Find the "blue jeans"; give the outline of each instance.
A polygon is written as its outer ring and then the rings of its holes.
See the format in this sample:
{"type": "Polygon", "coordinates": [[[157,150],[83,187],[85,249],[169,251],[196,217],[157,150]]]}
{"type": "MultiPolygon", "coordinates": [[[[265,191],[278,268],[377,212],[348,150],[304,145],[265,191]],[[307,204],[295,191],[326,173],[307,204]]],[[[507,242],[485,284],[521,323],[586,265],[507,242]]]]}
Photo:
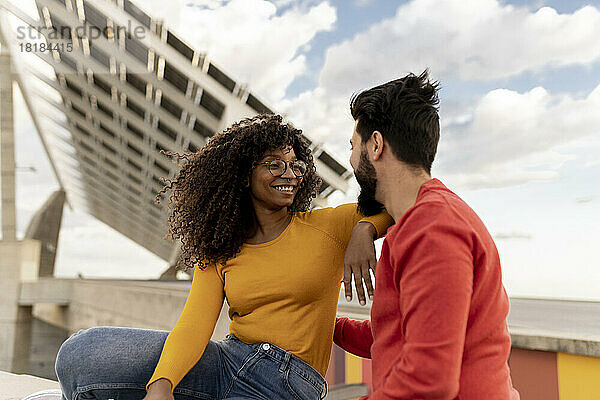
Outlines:
{"type": "MultiPolygon", "coordinates": [[[[325,379],[310,365],[277,346],[268,343],[246,344],[230,334],[223,341],[210,341],[200,359],[175,388],[173,393],[176,400],[204,399],[209,400],[233,399],[294,400],[319,400],[325,397],[327,387],[325,379]]],[[[151,377],[158,362],[168,331],[117,327],[94,327],[72,334],[61,346],[58,352],[55,367],[63,395],[63,400],[102,399],[126,400],[143,399],[146,394],[145,386],[151,377]]]]}

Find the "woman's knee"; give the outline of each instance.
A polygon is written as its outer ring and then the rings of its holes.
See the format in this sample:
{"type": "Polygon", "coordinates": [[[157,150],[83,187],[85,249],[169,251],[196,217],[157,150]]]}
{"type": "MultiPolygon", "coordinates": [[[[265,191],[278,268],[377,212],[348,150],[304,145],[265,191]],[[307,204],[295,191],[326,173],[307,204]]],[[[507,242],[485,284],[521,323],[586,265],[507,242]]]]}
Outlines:
{"type": "Polygon", "coordinates": [[[93,327],[86,329],[81,329],[74,333],[61,344],[56,357],[55,366],[55,371],[58,378],[60,379],[70,373],[75,372],[80,369],[77,363],[86,362],[85,351],[89,346],[90,342],[94,340],[98,333],[107,327],[93,327]]]}
{"type": "Polygon", "coordinates": [[[105,372],[110,373],[116,369],[126,370],[130,368],[132,364],[146,368],[155,367],[168,333],[167,331],[108,326],[100,326],[78,331],[66,340],[61,346],[58,353],[55,366],[57,375],[60,379],[62,373],[66,375],[73,371],[77,371],[80,376],[82,373],[97,374],[105,372]]]}

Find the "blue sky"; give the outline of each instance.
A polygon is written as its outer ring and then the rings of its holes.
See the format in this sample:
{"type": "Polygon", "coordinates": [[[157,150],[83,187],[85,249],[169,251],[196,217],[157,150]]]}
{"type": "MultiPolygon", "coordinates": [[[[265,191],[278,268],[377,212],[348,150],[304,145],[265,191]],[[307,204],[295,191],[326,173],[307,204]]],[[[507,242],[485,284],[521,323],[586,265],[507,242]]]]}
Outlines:
{"type": "MultiPolygon", "coordinates": [[[[600,299],[600,262],[596,250],[600,236],[600,87],[600,3],[576,1],[449,1],[305,0],[181,0],[165,11],[160,0],[138,0],[139,4],[153,15],[163,15],[167,24],[197,49],[204,49],[223,70],[248,85],[273,108],[282,113],[348,165],[348,140],[353,124],[348,112],[348,99],[353,92],[429,67],[432,75],[441,82],[442,137],[433,173],[474,207],[495,238],[503,262],[505,285],[510,295],[523,296],[600,299]]],[[[58,273],[70,277],[79,271],[88,276],[156,277],[165,264],[105,226],[75,211],[66,210],[57,268],[58,273]]],[[[20,172],[20,227],[23,231],[29,216],[56,184],[43,175],[20,172]]],[[[44,160],[32,157],[29,150],[35,145],[35,134],[25,115],[20,117],[22,134],[17,138],[17,162],[44,170],[44,160]]],[[[331,198],[331,205],[354,200],[358,189],[354,181],[348,194],[335,193],[331,198]]]]}

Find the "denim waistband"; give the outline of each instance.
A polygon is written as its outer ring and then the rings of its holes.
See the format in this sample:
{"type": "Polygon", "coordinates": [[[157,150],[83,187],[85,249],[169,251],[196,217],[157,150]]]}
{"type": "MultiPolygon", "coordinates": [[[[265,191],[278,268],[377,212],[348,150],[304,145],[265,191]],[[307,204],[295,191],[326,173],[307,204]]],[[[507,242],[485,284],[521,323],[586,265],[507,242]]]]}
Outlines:
{"type": "Polygon", "coordinates": [[[283,368],[285,368],[287,364],[291,370],[298,374],[315,386],[318,391],[327,391],[326,381],[320,373],[309,364],[291,353],[277,346],[267,342],[263,342],[254,344],[249,344],[242,341],[233,334],[228,334],[225,339],[234,340],[244,345],[252,347],[255,350],[262,353],[271,358],[281,363],[283,368]]]}

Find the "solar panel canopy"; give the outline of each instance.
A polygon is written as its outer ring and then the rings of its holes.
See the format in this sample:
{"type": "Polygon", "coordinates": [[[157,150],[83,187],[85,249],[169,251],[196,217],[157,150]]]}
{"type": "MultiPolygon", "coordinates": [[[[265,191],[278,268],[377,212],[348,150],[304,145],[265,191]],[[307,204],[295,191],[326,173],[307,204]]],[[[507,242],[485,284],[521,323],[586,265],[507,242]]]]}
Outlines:
{"type": "MultiPolygon", "coordinates": [[[[160,151],[193,152],[201,148],[211,136],[240,118],[273,111],[243,84],[232,79],[204,53],[194,49],[181,38],[166,27],[162,20],[153,18],[129,0],[36,0],[40,20],[31,20],[24,14],[19,17],[43,34],[44,51],[38,47],[33,52],[54,69],[53,77],[31,71],[36,78],[58,93],[58,97],[30,90],[27,95],[43,101],[53,112],[41,112],[41,135],[70,202],[82,208],[93,216],[165,260],[170,258],[174,248],[174,243],[163,239],[166,232],[167,208],[166,199],[158,205],[153,200],[163,185],[160,177],[172,177],[179,167],[160,151]]],[[[307,138],[312,148],[318,172],[323,181],[316,204],[321,204],[335,190],[345,190],[352,173],[320,146],[307,138]]]]}

